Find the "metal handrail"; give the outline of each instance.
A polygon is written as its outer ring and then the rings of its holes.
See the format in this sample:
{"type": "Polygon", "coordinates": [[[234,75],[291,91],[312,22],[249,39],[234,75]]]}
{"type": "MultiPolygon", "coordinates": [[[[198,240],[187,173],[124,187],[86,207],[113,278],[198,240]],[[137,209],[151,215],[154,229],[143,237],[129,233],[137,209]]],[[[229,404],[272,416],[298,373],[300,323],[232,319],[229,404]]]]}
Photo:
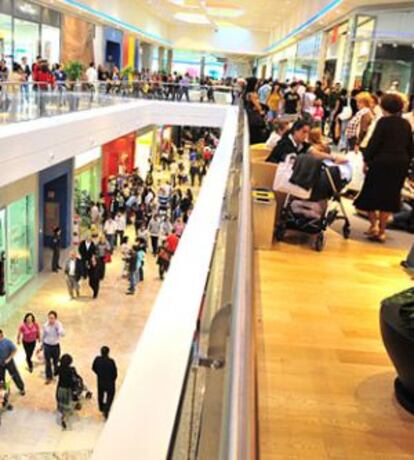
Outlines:
{"type": "Polygon", "coordinates": [[[231,330],[229,342],[228,384],[225,397],[226,407],[224,426],[224,434],[221,445],[220,454],[220,460],[253,460],[258,457],[257,453],[256,402],[256,359],[252,285],[253,265],[253,240],[249,148],[248,130],[245,112],[240,110],[240,119],[241,137],[238,141],[239,154],[243,156],[237,245],[234,281],[234,287],[231,330]]]}

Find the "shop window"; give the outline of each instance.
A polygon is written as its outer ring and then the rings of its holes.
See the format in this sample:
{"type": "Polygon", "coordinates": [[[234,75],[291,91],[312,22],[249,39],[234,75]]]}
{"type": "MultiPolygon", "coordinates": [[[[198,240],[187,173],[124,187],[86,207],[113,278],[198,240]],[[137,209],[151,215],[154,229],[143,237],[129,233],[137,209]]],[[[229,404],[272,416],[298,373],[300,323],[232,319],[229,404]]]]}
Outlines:
{"type": "Polygon", "coordinates": [[[15,19],[14,24],[15,31],[14,32],[14,40],[15,44],[14,53],[14,59],[19,63],[22,57],[27,57],[29,65],[31,65],[35,61],[36,57],[39,53],[39,42],[40,36],[39,25],[35,23],[18,19],[15,19]]]}
{"type": "Polygon", "coordinates": [[[45,25],[42,25],[41,38],[41,53],[42,57],[48,60],[50,64],[52,64],[60,62],[60,29],[58,28],[45,25]]]}
{"type": "Polygon", "coordinates": [[[34,196],[31,194],[9,205],[7,209],[7,239],[8,243],[7,264],[7,290],[9,295],[13,295],[25,284],[29,281],[34,274],[34,220],[34,196]]]}
{"type": "Polygon", "coordinates": [[[7,60],[8,65],[10,69],[12,54],[12,20],[11,16],[0,14],[0,58],[7,60]]]}
{"type": "Polygon", "coordinates": [[[352,59],[351,67],[350,82],[351,88],[358,88],[363,86],[363,82],[364,74],[370,61],[371,50],[372,46],[372,41],[375,25],[375,21],[373,18],[364,16],[359,16],[357,20],[357,24],[355,42],[352,59]]]}

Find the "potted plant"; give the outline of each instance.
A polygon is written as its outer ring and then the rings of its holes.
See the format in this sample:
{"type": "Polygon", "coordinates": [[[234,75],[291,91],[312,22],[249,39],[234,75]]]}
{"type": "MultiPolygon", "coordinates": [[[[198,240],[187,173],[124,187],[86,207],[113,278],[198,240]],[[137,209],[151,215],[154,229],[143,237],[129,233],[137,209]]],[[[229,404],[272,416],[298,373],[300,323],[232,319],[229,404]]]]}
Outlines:
{"type": "Polygon", "coordinates": [[[388,354],[398,374],[394,385],[396,397],[400,404],[409,412],[414,413],[414,368],[413,364],[414,356],[414,287],[384,300],[381,307],[380,320],[381,332],[383,341],[388,354]]]}
{"type": "Polygon", "coordinates": [[[121,79],[124,80],[129,81],[134,72],[134,68],[131,66],[125,66],[121,71],[121,79]]]}
{"type": "Polygon", "coordinates": [[[81,62],[77,61],[70,61],[64,66],[64,70],[67,76],[68,82],[69,80],[68,89],[69,89],[73,91],[75,87],[76,82],[78,82],[81,78],[83,74],[84,70],[84,66],[81,62]]]}

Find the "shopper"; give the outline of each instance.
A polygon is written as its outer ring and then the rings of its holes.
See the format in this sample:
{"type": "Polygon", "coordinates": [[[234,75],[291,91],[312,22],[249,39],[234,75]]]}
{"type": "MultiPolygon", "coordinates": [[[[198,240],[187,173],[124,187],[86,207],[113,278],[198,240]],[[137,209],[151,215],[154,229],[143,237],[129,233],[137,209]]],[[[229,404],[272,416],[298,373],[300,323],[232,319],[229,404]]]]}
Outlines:
{"type": "Polygon", "coordinates": [[[158,243],[161,225],[158,216],[154,214],[150,221],[148,225],[148,231],[150,235],[151,239],[152,248],[152,252],[154,256],[157,255],[158,251],[158,243]]]}
{"type": "Polygon", "coordinates": [[[8,371],[18,389],[19,389],[20,395],[25,396],[25,387],[15,363],[14,358],[16,354],[17,350],[16,346],[14,345],[12,341],[4,337],[4,332],[0,328],[0,382],[5,382],[5,374],[6,370],[8,371]]]}
{"type": "Polygon", "coordinates": [[[61,269],[61,267],[59,263],[60,261],[61,236],[61,231],[60,227],[56,227],[55,229],[54,227],[51,245],[52,249],[52,271],[56,273],[61,269]]]}
{"type": "Polygon", "coordinates": [[[301,108],[301,98],[298,92],[298,84],[295,82],[290,85],[290,89],[285,93],[284,98],[284,113],[287,115],[296,115],[300,114],[301,108]]]}
{"type": "Polygon", "coordinates": [[[76,379],[77,375],[75,369],[72,365],[74,359],[68,354],[64,354],[61,358],[56,373],[58,377],[57,391],[56,392],[57,408],[61,415],[61,425],[64,430],[66,430],[68,417],[73,413],[74,407],[74,396],[73,394],[76,388],[76,379]]]}
{"type": "Polygon", "coordinates": [[[82,276],[85,280],[88,276],[88,272],[90,263],[92,257],[96,252],[96,247],[89,234],[86,239],[81,242],[79,246],[79,253],[81,257],[82,271],[82,276]]]}
{"type": "Polygon", "coordinates": [[[32,313],[27,313],[24,318],[23,321],[18,330],[17,339],[17,343],[19,346],[22,342],[24,349],[29,372],[32,373],[33,371],[33,366],[32,357],[35,350],[36,344],[38,340],[40,343],[40,327],[32,313]]]}
{"type": "Polygon", "coordinates": [[[93,362],[92,369],[97,376],[98,402],[99,410],[107,420],[115,395],[117,375],[117,367],[115,361],[110,356],[110,349],[106,346],[102,346],[100,355],[95,358],[93,362]]]}
{"type": "Polygon", "coordinates": [[[65,334],[62,324],[57,318],[58,316],[56,312],[52,310],[48,314],[48,321],[44,324],[42,338],[46,372],[46,384],[51,384],[53,377],[57,375],[58,364],[60,355],[60,340],[65,334]]]}
{"type": "Polygon", "coordinates": [[[66,262],[65,271],[65,276],[69,294],[72,299],[80,296],[80,289],[79,282],[82,276],[82,263],[77,254],[75,250],[71,251],[69,260],[66,262]]]}
{"type": "Polygon", "coordinates": [[[348,145],[351,150],[359,151],[359,146],[367,134],[369,127],[373,120],[374,116],[371,110],[372,102],[372,96],[367,92],[363,92],[356,95],[356,100],[358,111],[349,122],[346,133],[348,145]]]}
{"type": "Polygon", "coordinates": [[[115,242],[115,247],[118,246],[118,242],[119,240],[119,245],[121,245],[126,230],[127,222],[127,221],[125,213],[119,212],[118,212],[115,218],[116,225],[115,242]]]}
{"type": "Polygon", "coordinates": [[[126,294],[128,295],[132,295],[135,293],[135,289],[137,281],[137,253],[135,245],[131,250],[130,248],[127,258],[127,266],[129,286],[127,291],[126,294]]]}
{"type": "Polygon", "coordinates": [[[404,106],[402,99],[397,93],[383,95],[381,105],[384,116],[378,120],[375,130],[364,153],[364,158],[366,166],[366,178],[361,193],[354,202],[357,209],[368,211],[370,226],[366,234],[371,240],[383,243],[386,241],[386,227],[391,214],[399,211],[401,204],[401,191],[408,173],[410,162],[414,154],[412,131],[409,122],[401,117],[404,106]]]}
{"type": "Polygon", "coordinates": [[[113,252],[115,244],[115,236],[118,228],[117,224],[111,215],[110,215],[106,221],[105,220],[104,229],[104,233],[109,244],[111,249],[111,253],[113,252]]]}
{"type": "Polygon", "coordinates": [[[169,253],[173,256],[175,253],[178,246],[180,240],[176,234],[176,233],[175,229],[173,229],[170,235],[167,237],[166,242],[166,248],[169,253]]]}
{"type": "Polygon", "coordinates": [[[93,294],[93,299],[97,298],[99,293],[100,285],[102,270],[100,266],[100,261],[96,255],[92,256],[92,257],[89,269],[89,284],[92,290],[93,294]]]}
{"type": "Polygon", "coordinates": [[[164,274],[168,271],[170,263],[171,255],[168,251],[166,247],[166,243],[162,245],[159,251],[157,260],[157,264],[159,268],[159,276],[162,281],[164,278],[164,274]]]}
{"type": "Polygon", "coordinates": [[[96,246],[96,254],[98,259],[98,263],[100,270],[100,278],[101,282],[105,277],[106,269],[106,264],[111,262],[112,259],[110,250],[110,246],[105,237],[105,235],[101,235],[96,246]]]}

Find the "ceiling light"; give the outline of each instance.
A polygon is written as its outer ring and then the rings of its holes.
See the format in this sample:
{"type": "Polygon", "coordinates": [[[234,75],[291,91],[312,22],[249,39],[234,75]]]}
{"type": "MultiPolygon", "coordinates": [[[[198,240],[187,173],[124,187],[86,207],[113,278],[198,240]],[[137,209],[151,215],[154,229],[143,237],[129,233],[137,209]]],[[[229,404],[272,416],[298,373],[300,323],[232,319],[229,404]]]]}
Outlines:
{"type": "Polygon", "coordinates": [[[205,15],[196,13],[187,13],[179,12],[181,13],[177,13],[173,16],[178,20],[184,22],[196,24],[210,24],[210,21],[205,15]]]}

